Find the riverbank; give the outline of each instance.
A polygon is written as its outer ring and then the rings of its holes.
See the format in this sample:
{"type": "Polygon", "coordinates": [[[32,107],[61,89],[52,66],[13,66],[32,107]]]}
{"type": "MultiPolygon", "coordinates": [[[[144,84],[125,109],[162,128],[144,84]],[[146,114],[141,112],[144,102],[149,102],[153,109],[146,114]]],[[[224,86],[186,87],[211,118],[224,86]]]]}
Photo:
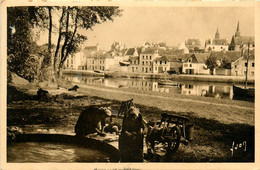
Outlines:
{"type": "MultiPolygon", "coordinates": [[[[151,73],[141,73],[121,72],[113,72],[107,73],[109,72],[102,73],[98,73],[93,71],[85,70],[64,70],[63,73],[64,74],[76,75],[81,76],[95,76],[99,77],[116,78],[131,78],[152,79],[168,79],[176,81],[193,81],[208,82],[229,83],[236,83],[240,84],[244,83],[246,77],[242,76],[233,76],[213,75],[192,75],[182,74],[178,75],[174,74],[171,75],[162,73],[155,74],[151,73]]],[[[248,77],[248,83],[253,85],[255,81],[254,77],[248,77]]]]}
{"type": "MultiPolygon", "coordinates": [[[[85,107],[93,104],[98,105],[110,105],[113,110],[118,110],[122,101],[133,98],[135,104],[140,110],[145,120],[159,120],[161,112],[166,111],[171,114],[175,114],[188,117],[195,123],[194,139],[186,146],[182,144],[178,150],[169,161],[174,162],[250,162],[254,161],[254,104],[249,102],[227,100],[223,100],[200,98],[192,96],[184,96],[179,95],[171,96],[167,94],[160,96],[156,93],[148,92],[143,92],[136,90],[127,93],[122,89],[98,87],[79,84],[80,89],[76,92],[71,92],[67,91],[67,87],[69,87],[73,84],[61,82],[61,87],[65,87],[58,89],[47,89],[53,98],[56,97],[56,100],[44,101],[39,102],[33,98],[14,101],[10,102],[7,107],[7,126],[10,128],[19,127],[23,133],[45,133],[74,134],[74,127],[80,113],[85,107]],[[242,155],[238,154],[232,158],[230,149],[233,142],[247,141],[248,147],[247,152],[242,155]]],[[[109,135],[108,142],[114,146],[118,146],[118,135],[109,135]]],[[[24,86],[23,92],[31,96],[36,95],[37,88],[30,87],[29,89],[24,86]]],[[[155,160],[158,161],[166,161],[164,160],[155,160]]]]}

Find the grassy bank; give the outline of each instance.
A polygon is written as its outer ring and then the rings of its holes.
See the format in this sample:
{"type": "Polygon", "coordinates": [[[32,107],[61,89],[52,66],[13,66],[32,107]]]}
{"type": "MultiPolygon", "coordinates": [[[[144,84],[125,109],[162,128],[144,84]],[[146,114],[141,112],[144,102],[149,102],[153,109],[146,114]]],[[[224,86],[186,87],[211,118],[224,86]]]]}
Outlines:
{"type": "MultiPolygon", "coordinates": [[[[52,95],[52,99],[58,94],[57,100],[45,101],[35,101],[33,95],[36,95],[36,88],[27,89],[31,98],[16,101],[12,101],[8,104],[7,117],[7,123],[8,127],[19,127],[24,133],[51,133],[74,134],[74,127],[80,113],[86,106],[94,104],[97,105],[110,105],[113,110],[118,110],[122,101],[134,98],[134,102],[141,112],[145,120],[159,120],[162,112],[166,111],[169,113],[188,117],[195,123],[194,139],[186,146],[182,144],[176,153],[171,158],[154,160],[157,161],[185,162],[254,162],[254,103],[228,100],[219,100],[215,99],[199,98],[195,96],[181,96],[183,95],[167,96],[170,94],[165,94],[160,97],[158,93],[143,92],[135,90],[125,93],[125,89],[119,89],[85,86],[80,88],[79,92],[69,92],[65,89],[48,90],[52,95]],[[238,142],[247,141],[248,145],[247,151],[242,154],[237,154],[232,158],[230,149],[233,141],[238,142]]],[[[68,83],[66,86],[70,86],[68,83]]]]}

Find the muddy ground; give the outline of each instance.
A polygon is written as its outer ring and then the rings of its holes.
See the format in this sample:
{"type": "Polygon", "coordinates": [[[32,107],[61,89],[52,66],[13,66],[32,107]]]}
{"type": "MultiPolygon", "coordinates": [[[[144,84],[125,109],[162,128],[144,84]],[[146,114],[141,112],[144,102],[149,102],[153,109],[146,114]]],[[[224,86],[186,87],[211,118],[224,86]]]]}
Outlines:
{"type": "MultiPolygon", "coordinates": [[[[194,139],[186,146],[181,144],[177,152],[169,158],[155,159],[151,160],[147,159],[148,162],[153,161],[188,162],[254,162],[254,117],[251,110],[237,108],[230,108],[229,106],[221,107],[212,107],[211,114],[205,116],[198,113],[203,113],[203,107],[197,108],[195,104],[187,107],[182,112],[183,102],[175,103],[177,109],[173,109],[169,106],[165,110],[159,107],[155,104],[145,104],[147,101],[140,102],[136,97],[136,105],[140,110],[145,120],[159,120],[162,112],[166,110],[169,113],[175,114],[188,117],[195,123],[194,139]],[[234,153],[233,158],[231,155],[232,142],[241,143],[247,141],[247,146],[246,151],[241,153],[234,153]],[[219,115],[225,108],[241,110],[237,115],[233,115],[232,111],[228,112],[227,116],[219,115]],[[250,120],[245,120],[246,115],[241,116],[239,115],[249,113],[250,120]],[[221,118],[223,117],[223,122],[221,118]]],[[[109,105],[115,111],[119,110],[122,99],[120,98],[116,99],[116,95],[113,94],[113,99],[109,98],[109,93],[103,94],[104,98],[101,97],[101,91],[91,89],[91,92],[83,94],[79,92],[67,92],[66,89],[53,90],[51,101],[39,101],[31,94],[35,94],[37,88],[33,89],[29,94],[25,92],[22,96],[19,89],[17,92],[14,87],[10,87],[9,96],[16,96],[11,94],[13,92],[17,96],[8,101],[7,110],[7,125],[9,129],[17,129],[17,127],[24,133],[49,133],[74,134],[74,127],[80,113],[86,106],[94,104],[97,105],[109,105]]],[[[111,135],[114,140],[107,141],[116,146],[117,135],[111,135]]],[[[239,106],[246,107],[243,103],[239,106]]],[[[120,120],[114,119],[114,121],[120,122],[120,120]]]]}

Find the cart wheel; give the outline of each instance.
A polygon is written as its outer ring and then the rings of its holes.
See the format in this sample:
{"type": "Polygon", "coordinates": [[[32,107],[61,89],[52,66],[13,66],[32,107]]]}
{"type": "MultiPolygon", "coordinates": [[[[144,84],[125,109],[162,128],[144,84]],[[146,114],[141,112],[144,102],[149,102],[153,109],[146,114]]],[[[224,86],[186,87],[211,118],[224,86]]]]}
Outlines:
{"type": "Polygon", "coordinates": [[[176,126],[172,127],[172,128],[169,135],[172,137],[167,141],[168,146],[167,147],[167,153],[171,154],[176,152],[180,144],[181,132],[180,128],[177,126],[176,126]]]}

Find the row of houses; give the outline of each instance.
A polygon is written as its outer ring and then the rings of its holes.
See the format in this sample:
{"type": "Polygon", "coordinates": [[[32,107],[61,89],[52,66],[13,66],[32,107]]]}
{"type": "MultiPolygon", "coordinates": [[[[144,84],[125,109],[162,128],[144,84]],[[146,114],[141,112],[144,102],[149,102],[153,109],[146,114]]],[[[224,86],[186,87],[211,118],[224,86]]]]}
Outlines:
{"type": "Polygon", "coordinates": [[[133,48],[125,48],[125,45],[117,42],[112,44],[111,50],[107,52],[99,49],[99,45],[86,47],[79,52],[69,56],[65,63],[65,69],[83,70],[116,71],[138,73],[148,73],[159,74],[163,73],[192,74],[208,74],[227,75],[240,76],[245,75],[247,63],[248,62],[248,75],[250,76],[254,76],[254,37],[248,36],[240,36],[239,23],[238,24],[235,34],[232,38],[231,43],[228,43],[227,39],[221,39],[218,29],[217,30],[214,39],[208,39],[205,43],[205,49],[201,49],[201,42],[197,39],[189,39],[185,40],[185,45],[180,46],[177,48],[168,48],[165,43],[151,44],[147,42],[141,47],[133,48]],[[213,57],[216,60],[217,64],[213,70],[207,67],[206,60],[213,57]],[[243,51],[244,48],[249,48],[250,51],[249,55],[243,51]],[[247,56],[250,56],[248,61],[247,61],[247,56]],[[248,43],[250,46],[246,47],[248,43]]]}
{"type": "Polygon", "coordinates": [[[254,51],[250,50],[249,56],[249,60],[247,61],[248,56],[247,51],[243,53],[240,51],[226,51],[202,53],[190,53],[186,54],[176,50],[172,50],[172,53],[164,54],[160,54],[158,49],[153,49],[149,48],[141,50],[140,51],[136,48],[129,48],[131,49],[124,50],[126,54],[119,54],[111,51],[106,53],[98,51],[94,53],[90,56],[92,57],[86,56],[86,52],[79,53],[69,56],[65,64],[67,69],[82,70],[89,70],[96,71],[94,70],[105,71],[116,71],[138,73],[149,73],[158,74],[162,73],[166,74],[170,73],[185,74],[199,74],[203,75],[212,74],[212,70],[210,70],[206,64],[206,60],[211,57],[216,59],[217,65],[215,69],[213,70],[213,74],[219,75],[223,75],[242,76],[246,74],[246,67],[248,62],[248,75],[250,76],[254,76],[255,59],[254,58],[254,51]]]}

